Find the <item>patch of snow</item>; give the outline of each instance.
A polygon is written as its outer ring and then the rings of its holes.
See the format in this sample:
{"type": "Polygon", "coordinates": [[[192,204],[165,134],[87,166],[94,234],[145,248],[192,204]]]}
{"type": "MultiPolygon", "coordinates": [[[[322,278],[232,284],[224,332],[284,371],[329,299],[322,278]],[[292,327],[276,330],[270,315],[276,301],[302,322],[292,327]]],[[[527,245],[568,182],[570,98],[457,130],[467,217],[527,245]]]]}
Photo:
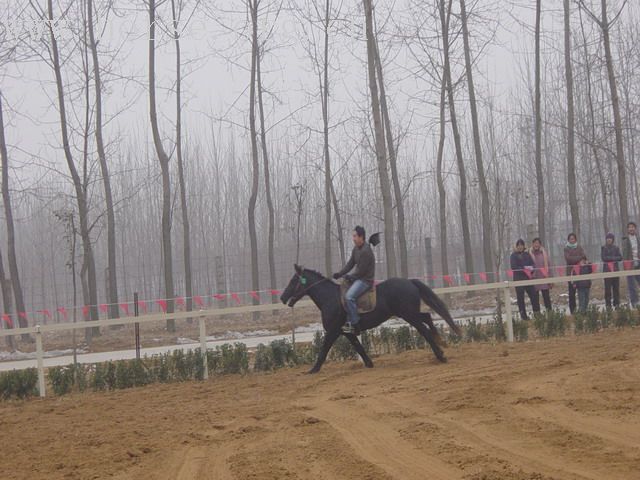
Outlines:
{"type": "MultiPolygon", "coordinates": [[[[36,352],[23,352],[19,351],[9,352],[4,352],[0,351],[0,361],[10,361],[31,360],[36,358],[36,352]]],[[[64,350],[56,350],[46,351],[42,354],[44,358],[50,358],[59,356],[72,355],[73,353],[73,349],[68,349],[64,350]]],[[[87,353],[86,349],[76,349],[77,354],[82,354],[87,353]]]]}

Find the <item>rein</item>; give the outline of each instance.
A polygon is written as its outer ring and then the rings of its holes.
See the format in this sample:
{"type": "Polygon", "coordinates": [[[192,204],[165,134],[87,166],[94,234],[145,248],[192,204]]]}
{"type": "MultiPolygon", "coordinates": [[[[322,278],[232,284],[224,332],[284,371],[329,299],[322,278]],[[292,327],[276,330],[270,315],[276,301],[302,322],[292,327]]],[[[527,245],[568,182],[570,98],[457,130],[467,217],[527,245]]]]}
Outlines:
{"type": "MultiPolygon", "coordinates": [[[[296,302],[300,300],[311,288],[325,281],[330,280],[329,278],[325,277],[315,282],[307,287],[304,288],[299,294],[292,297],[292,299],[296,302]]],[[[298,274],[298,276],[300,282],[300,277],[298,274]]]]}

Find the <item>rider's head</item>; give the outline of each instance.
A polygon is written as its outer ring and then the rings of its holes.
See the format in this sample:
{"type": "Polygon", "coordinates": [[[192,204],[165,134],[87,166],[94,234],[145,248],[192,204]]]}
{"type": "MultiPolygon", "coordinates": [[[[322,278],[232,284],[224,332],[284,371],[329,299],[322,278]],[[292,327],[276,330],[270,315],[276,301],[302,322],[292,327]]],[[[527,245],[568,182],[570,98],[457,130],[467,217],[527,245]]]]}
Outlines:
{"type": "Polygon", "coordinates": [[[364,227],[360,226],[356,226],[354,229],[353,234],[353,240],[354,244],[358,247],[361,247],[365,242],[365,231],[364,227]]]}

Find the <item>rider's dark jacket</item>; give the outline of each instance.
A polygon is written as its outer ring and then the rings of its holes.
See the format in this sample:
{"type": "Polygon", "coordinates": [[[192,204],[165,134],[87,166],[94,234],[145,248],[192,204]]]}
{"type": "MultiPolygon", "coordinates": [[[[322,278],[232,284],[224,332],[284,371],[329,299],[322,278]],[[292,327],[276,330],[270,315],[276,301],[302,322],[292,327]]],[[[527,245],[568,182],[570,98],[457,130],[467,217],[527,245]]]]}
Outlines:
{"type": "Polygon", "coordinates": [[[375,276],[375,258],[370,245],[366,242],[360,247],[354,247],[350,259],[342,270],[338,274],[343,276],[350,272],[355,267],[356,267],[355,271],[350,275],[355,279],[359,279],[371,283],[373,283],[375,276]]]}

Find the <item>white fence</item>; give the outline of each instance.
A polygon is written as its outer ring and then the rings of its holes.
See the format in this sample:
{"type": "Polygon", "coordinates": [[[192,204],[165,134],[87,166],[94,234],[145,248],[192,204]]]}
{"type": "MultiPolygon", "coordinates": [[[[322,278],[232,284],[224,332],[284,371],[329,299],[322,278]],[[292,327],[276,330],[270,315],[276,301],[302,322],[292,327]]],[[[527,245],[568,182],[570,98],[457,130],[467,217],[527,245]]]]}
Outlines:
{"type": "MultiPolygon", "coordinates": [[[[25,334],[31,334],[35,335],[39,391],[41,397],[45,397],[44,353],[42,339],[42,334],[48,332],[84,329],[90,327],[105,327],[117,325],[126,325],[164,321],[171,319],[179,320],[190,318],[199,318],[199,337],[202,353],[206,352],[206,319],[212,317],[219,317],[224,315],[271,311],[288,309],[287,305],[278,304],[233,307],[185,312],[149,314],[144,316],[90,321],[83,321],[75,323],[63,323],[5,330],[0,330],[0,338],[25,334]]],[[[509,281],[470,285],[438,288],[434,289],[437,294],[464,293],[472,291],[503,290],[505,308],[504,317],[507,329],[507,340],[512,343],[514,339],[513,333],[512,310],[510,289],[517,286],[565,283],[578,280],[599,280],[618,277],[640,276],[640,270],[629,270],[625,271],[599,273],[576,276],[567,276],[521,281],[509,281]]],[[[298,306],[309,306],[314,304],[310,301],[306,300],[298,302],[298,306]]],[[[208,379],[208,368],[206,360],[204,366],[204,378],[208,379]]]]}

